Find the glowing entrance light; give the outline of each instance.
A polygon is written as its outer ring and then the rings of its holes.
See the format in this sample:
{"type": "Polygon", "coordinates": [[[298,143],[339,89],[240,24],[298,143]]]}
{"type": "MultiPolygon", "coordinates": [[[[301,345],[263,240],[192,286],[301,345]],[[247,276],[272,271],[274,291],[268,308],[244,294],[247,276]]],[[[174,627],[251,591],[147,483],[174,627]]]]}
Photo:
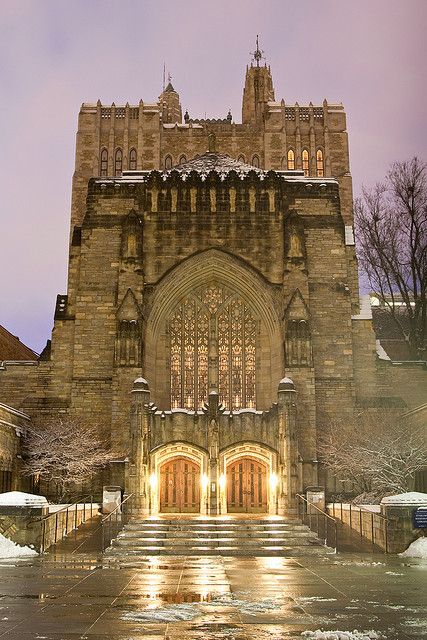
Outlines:
{"type": "Polygon", "coordinates": [[[219,486],[221,491],[224,491],[226,484],[226,478],[225,474],[221,474],[219,477],[219,486]]]}
{"type": "Polygon", "coordinates": [[[206,491],[209,485],[209,478],[206,473],[203,473],[201,476],[200,483],[203,490],[206,491]]]}
{"type": "Polygon", "coordinates": [[[276,473],[272,472],[271,474],[270,472],[270,487],[272,491],[272,492],[276,491],[278,484],[279,481],[278,476],[276,473]]]}
{"type": "Polygon", "coordinates": [[[156,473],[152,473],[149,478],[149,480],[150,486],[152,490],[155,490],[157,486],[157,475],[156,473]]]}

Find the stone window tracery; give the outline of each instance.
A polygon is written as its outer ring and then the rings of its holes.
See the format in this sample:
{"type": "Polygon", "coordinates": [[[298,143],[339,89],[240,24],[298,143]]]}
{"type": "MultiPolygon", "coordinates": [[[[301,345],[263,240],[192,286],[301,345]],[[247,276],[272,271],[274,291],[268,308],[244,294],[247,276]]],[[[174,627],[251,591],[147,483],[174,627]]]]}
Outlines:
{"type": "Polygon", "coordinates": [[[121,175],[122,171],[123,160],[123,156],[122,149],[118,148],[115,153],[115,154],[114,175],[117,176],[121,175]]]}
{"type": "Polygon", "coordinates": [[[318,149],[316,155],[316,165],[317,177],[323,177],[324,175],[324,170],[323,153],[321,149],[318,149]]]}
{"type": "Polygon", "coordinates": [[[108,174],[108,150],[104,148],[103,148],[101,152],[100,163],[100,176],[105,178],[108,174]]]}
{"type": "Polygon", "coordinates": [[[169,323],[170,349],[171,403],[172,408],[200,409],[207,400],[210,388],[218,390],[220,400],[227,409],[255,408],[256,400],[255,386],[256,378],[256,345],[258,326],[258,321],[245,301],[225,286],[213,283],[198,289],[180,302],[171,315],[169,323]]]}
{"type": "Polygon", "coordinates": [[[312,362],[310,329],[307,321],[303,319],[291,319],[287,323],[285,347],[286,355],[286,364],[289,366],[311,366],[312,362]]]}
{"type": "Polygon", "coordinates": [[[136,150],[135,148],[131,148],[129,155],[129,169],[132,170],[136,170],[137,168],[137,155],[136,150]]]}
{"type": "Polygon", "coordinates": [[[302,167],[305,176],[309,176],[309,154],[307,149],[302,150],[302,167]]]}
{"type": "Polygon", "coordinates": [[[169,155],[168,154],[165,158],[164,162],[165,170],[170,170],[172,167],[172,157],[169,155]]]}

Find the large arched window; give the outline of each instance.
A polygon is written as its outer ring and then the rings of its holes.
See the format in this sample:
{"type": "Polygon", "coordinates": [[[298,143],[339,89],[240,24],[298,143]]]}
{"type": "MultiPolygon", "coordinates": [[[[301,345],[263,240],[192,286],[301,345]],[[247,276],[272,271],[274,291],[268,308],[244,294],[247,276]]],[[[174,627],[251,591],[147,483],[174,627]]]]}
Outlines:
{"type": "Polygon", "coordinates": [[[137,168],[137,155],[136,150],[135,148],[131,148],[129,154],[129,169],[132,170],[136,170],[137,168]]]}
{"type": "Polygon", "coordinates": [[[295,168],[295,154],[293,150],[294,149],[289,149],[287,155],[287,169],[290,170],[294,170],[295,168]]]}
{"type": "Polygon", "coordinates": [[[256,341],[258,322],[248,305],[242,298],[223,285],[210,283],[184,298],[173,311],[169,321],[170,357],[171,408],[200,409],[207,400],[209,388],[217,388],[220,400],[227,409],[255,408],[255,373],[256,341]]]}
{"type": "Polygon", "coordinates": [[[106,148],[101,149],[100,164],[100,176],[105,178],[108,174],[108,152],[106,148]]]}
{"type": "Polygon", "coordinates": [[[307,149],[302,150],[302,167],[305,176],[309,176],[309,154],[307,149]]]}
{"type": "Polygon", "coordinates": [[[321,149],[318,149],[316,155],[316,166],[317,176],[319,177],[323,177],[324,175],[324,170],[323,153],[321,149]]]}
{"type": "Polygon", "coordinates": [[[117,176],[121,175],[122,171],[123,160],[123,156],[122,149],[118,148],[115,153],[114,175],[117,176]]]}

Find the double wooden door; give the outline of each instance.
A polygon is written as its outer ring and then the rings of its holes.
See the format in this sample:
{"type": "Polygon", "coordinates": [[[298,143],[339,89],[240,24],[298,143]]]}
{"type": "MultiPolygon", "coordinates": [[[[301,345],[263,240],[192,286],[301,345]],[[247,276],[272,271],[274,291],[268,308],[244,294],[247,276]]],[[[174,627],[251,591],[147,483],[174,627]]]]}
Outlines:
{"type": "Polygon", "coordinates": [[[166,463],[160,468],[160,512],[175,512],[198,513],[200,510],[200,466],[188,459],[183,457],[177,457],[166,463]]]}
{"type": "Polygon", "coordinates": [[[250,513],[253,512],[267,512],[267,467],[256,459],[247,457],[248,458],[241,458],[227,467],[227,509],[229,513],[238,512],[250,513]]]}

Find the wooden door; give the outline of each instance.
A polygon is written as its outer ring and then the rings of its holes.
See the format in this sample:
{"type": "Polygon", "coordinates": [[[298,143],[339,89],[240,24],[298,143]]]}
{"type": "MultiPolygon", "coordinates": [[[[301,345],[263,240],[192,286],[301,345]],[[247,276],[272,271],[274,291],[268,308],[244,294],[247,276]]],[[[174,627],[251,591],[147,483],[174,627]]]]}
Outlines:
{"type": "Polygon", "coordinates": [[[200,466],[186,458],[178,458],[173,459],[162,466],[160,472],[161,479],[160,486],[160,512],[177,512],[196,513],[200,512],[200,466]]]}
{"type": "Polygon", "coordinates": [[[229,513],[238,512],[267,512],[267,489],[266,485],[267,471],[267,467],[256,459],[250,458],[241,458],[227,467],[227,509],[229,513]]]}

